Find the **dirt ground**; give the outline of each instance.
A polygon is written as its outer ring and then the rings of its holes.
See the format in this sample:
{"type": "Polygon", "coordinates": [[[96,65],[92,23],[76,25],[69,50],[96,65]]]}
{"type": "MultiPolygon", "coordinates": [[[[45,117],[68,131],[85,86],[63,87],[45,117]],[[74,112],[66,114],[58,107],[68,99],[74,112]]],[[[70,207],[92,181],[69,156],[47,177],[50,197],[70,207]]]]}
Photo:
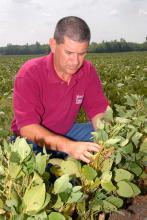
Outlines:
{"type": "MultiPolygon", "coordinates": [[[[112,213],[109,218],[109,220],[147,220],[147,179],[145,179],[142,183],[138,184],[140,185],[142,189],[143,195],[140,195],[131,200],[128,205],[126,209],[122,210],[121,209],[121,214],[116,213],[112,213]]],[[[146,170],[147,172],[147,169],[146,170]]]]}
{"type": "Polygon", "coordinates": [[[133,200],[131,205],[129,206],[127,210],[121,210],[121,214],[116,213],[112,213],[110,217],[109,216],[109,220],[147,220],[147,195],[142,195],[137,197],[133,200]]]}

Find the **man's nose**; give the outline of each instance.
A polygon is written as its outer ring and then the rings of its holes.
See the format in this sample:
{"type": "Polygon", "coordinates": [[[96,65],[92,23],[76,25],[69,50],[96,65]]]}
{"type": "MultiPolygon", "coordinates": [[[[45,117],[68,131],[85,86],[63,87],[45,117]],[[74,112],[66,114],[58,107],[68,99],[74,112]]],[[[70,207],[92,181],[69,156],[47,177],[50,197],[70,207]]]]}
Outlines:
{"type": "Polygon", "coordinates": [[[79,58],[78,54],[73,54],[72,59],[73,64],[76,65],[79,63],[79,58]]]}

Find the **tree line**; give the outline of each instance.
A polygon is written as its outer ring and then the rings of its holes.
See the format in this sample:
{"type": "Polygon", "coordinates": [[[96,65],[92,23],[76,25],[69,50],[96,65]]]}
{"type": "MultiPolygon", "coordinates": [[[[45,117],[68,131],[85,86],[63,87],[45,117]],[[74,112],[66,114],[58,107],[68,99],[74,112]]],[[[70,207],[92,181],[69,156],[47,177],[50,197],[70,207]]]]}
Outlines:
{"type": "MultiPolygon", "coordinates": [[[[101,43],[91,42],[89,46],[88,51],[90,53],[104,53],[111,52],[109,53],[115,52],[119,52],[138,51],[147,51],[147,38],[146,41],[143,43],[139,43],[127,42],[123,39],[118,40],[120,41],[115,40],[113,41],[102,41],[101,43]]],[[[49,45],[45,44],[42,45],[38,42],[34,43],[36,44],[30,44],[32,45],[27,44],[23,45],[19,45],[7,44],[8,45],[4,47],[0,47],[0,55],[20,55],[39,54],[47,54],[50,52],[50,48],[49,45]]]]}

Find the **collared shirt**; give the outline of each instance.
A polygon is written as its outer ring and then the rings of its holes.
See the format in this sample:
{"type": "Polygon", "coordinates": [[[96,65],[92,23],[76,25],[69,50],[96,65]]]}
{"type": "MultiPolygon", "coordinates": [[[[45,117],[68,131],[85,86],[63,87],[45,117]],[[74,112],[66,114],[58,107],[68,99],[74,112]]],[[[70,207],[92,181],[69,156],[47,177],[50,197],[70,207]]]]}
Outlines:
{"type": "Polygon", "coordinates": [[[19,134],[19,130],[24,126],[32,124],[39,124],[53,132],[60,134],[66,134],[72,126],[76,119],[77,114],[82,106],[86,112],[89,119],[95,116],[96,114],[104,112],[107,108],[108,102],[106,98],[103,93],[101,82],[97,73],[90,61],[84,61],[82,66],[72,77],[68,85],[64,80],[60,79],[55,71],[53,63],[53,54],[51,53],[48,55],[43,57],[32,59],[26,62],[20,69],[16,77],[14,85],[14,93],[13,100],[14,112],[14,116],[11,127],[13,132],[19,134]]]}

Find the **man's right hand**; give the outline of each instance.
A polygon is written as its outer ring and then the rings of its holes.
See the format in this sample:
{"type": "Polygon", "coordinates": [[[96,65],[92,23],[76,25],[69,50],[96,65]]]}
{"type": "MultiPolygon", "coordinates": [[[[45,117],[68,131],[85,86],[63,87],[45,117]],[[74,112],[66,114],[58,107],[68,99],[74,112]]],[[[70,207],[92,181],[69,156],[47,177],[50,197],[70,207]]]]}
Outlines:
{"type": "Polygon", "coordinates": [[[98,152],[100,150],[101,146],[93,142],[75,142],[77,141],[72,142],[74,141],[70,142],[68,151],[69,155],[75,158],[83,161],[84,162],[89,163],[91,162],[92,154],[93,156],[92,152],[98,152]]]}

